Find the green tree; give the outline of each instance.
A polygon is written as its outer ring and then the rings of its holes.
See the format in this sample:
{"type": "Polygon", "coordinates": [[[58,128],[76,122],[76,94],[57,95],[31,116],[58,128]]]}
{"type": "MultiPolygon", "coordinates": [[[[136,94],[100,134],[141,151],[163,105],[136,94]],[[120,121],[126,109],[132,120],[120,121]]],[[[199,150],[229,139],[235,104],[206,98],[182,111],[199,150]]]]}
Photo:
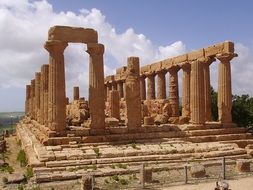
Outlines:
{"type": "Polygon", "coordinates": [[[218,96],[217,92],[212,88],[214,87],[211,87],[211,107],[212,119],[213,121],[217,121],[218,119],[218,111],[217,100],[218,96]]]}

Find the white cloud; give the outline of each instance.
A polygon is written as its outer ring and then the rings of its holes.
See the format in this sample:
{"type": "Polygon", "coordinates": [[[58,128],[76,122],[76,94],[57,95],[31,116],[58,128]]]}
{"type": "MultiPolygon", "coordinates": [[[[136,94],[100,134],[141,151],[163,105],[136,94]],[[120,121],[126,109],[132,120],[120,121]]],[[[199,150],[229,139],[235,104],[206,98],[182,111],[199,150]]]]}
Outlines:
{"type": "MultiPolygon", "coordinates": [[[[177,55],[185,52],[185,45],[180,41],[168,46],[155,46],[144,34],[136,34],[133,28],[128,29],[122,33],[117,33],[115,28],[113,28],[111,24],[107,22],[105,16],[97,9],[85,10],[87,9],[80,9],[79,13],[69,12],[71,11],[58,13],[54,12],[53,7],[45,0],[41,1],[15,0],[1,0],[0,5],[0,29],[1,33],[0,38],[0,88],[13,87],[24,87],[33,77],[35,72],[40,70],[41,65],[48,62],[48,53],[44,50],[43,45],[47,38],[47,34],[49,27],[56,25],[68,25],[89,28],[93,28],[98,31],[99,37],[99,42],[105,44],[105,54],[104,58],[106,74],[112,74],[115,69],[126,64],[127,56],[139,56],[142,65],[161,59],[177,55]]],[[[70,44],[65,51],[66,77],[67,80],[68,94],[71,94],[71,90],[74,85],[79,85],[81,89],[82,94],[87,97],[88,83],[88,56],[85,52],[86,47],[82,44],[70,44]]]]}

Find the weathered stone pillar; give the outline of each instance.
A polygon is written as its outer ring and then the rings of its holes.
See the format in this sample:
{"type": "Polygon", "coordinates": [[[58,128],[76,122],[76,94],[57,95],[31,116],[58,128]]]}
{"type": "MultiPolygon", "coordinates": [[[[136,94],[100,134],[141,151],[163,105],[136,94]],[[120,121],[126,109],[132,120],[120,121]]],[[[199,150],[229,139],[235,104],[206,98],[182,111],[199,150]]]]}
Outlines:
{"type": "Polygon", "coordinates": [[[212,120],[211,107],[211,93],[210,76],[210,72],[209,65],[216,59],[212,58],[205,58],[204,62],[203,63],[204,80],[204,95],[205,117],[205,121],[210,121],[212,120]]]}
{"type": "Polygon", "coordinates": [[[121,98],[125,97],[124,96],[123,87],[123,83],[120,79],[120,81],[117,81],[117,89],[119,92],[120,99],[121,98]]]}
{"type": "Polygon", "coordinates": [[[168,70],[170,75],[169,76],[169,101],[171,106],[172,116],[173,117],[179,117],[179,101],[178,84],[178,72],[180,68],[181,67],[175,66],[174,66],[169,69],[168,70]]]}
{"type": "Polygon", "coordinates": [[[25,114],[28,116],[30,113],[30,97],[31,85],[26,85],[26,94],[25,109],[25,114]]]}
{"type": "Polygon", "coordinates": [[[49,83],[49,65],[47,64],[43,65],[42,66],[41,71],[42,75],[41,82],[42,83],[41,86],[42,93],[40,93],[44,96],[41,99],[41,114],[43,119],[42,123],[47,126],[48,124],[48,99],[49,83]]]}
{"type": "Polygon", "coordinates": [[[79,100],[79,88],[80,87],[77,86],[73,87],[73,100],[79,100]]]}
{"type": "Polygon", "coordinates": [[[36,72],[35,75],[35,117],[37,121],[40,121],[40,86],[41,74],[40,72],[36,72]]]}
{"type": "Polygon", "coordinates": [[[55,40],[56,41],[47,41],[44,46],[50,54],[49,63],[49,75],[48,108],[48,122],[49,128],[53,131],[60,132],[65,130],[66,124],[66,104],[65,81],[65,76],[64,57],[63,53],[68,44],[67,43],[55,40]]]}
{"type": "Polygon", "coordinates": [[[32,80],[31,81],[31,99],[30,103],[31,113],[31,118],[34,119],[35,119],[35,79],[34,79],[32,80]]]}
{"type": "Polygon", "coordinates": [[[93,43],[95,44],[87,44],[87,54],[88,52],[90,56],[89,71],[89,102],[91,121],[91,133],[93,134],[97,134],[104,133],[105,125],[105,115],[104,111],[105,107],[104,98],[105,98],[104,89],[104,65],[103,61],[104,47],[102,44],[97,44],[93,43]]]}
{"type": "Polygon", "coordinates": [[[126,123],[129,130],[134,129],[141,126],[141,106],[140,87],[140,81],[139,79],[140,75],[139,58],[137,57],[129,57],[128,59],[128,63],[126,75],[126,91],[125,95],[126,101],[126,111],[127,109],[126,118],[126,123]]]}
{"type": "Polygon", "coordinates": [[[190,90],[190,96],[191,114],[191,118],[190,122],[194,124],[204,124],[205,120],[204,98],[204,92],[203,94],[204,88],[203,62],[200,58],[199,60],[196,60],[191,63],[191,76],[190,85],[191,83],[190,90]]]}
{"type": "Polygon", "coordinates": [[[145,75],[141,75],[140,78],[140,92],[141,100],[146,100],[146,85],[145,80],[146,76],[145,75]]]}
{"type": "Polygon", "coordinates": [[[228,53],[224,54],[219,54],[215,57],[220,60],[220,63],[218,69],[218,105],[219,121],[222,123],[231,123],[232,121],[231,108],[232,110],[232,98],[231,79],[231,73],[230,60],[237,56],[237,54],[231,53],[228,53]]]}
{"type": "Polygon", "coordinates": [[[183,63],[181,67],[183,71],[183,85],[182,92],[182,116],[190,118],[190,81],[191,67],[189,63],[187,62],[188,63],[183,63]]]}
{"type": "Polygon", "coordinates": [[[148,73],[150,74],[146,74],[147,78],[147,89],[148,87],[147,92],[147,100],[155,99],[155,74],[153,73],[148,73]]]}
{"type": "Polygon", "coordinates": [[[157,99],[166,99],[166,90],[165,77],[166,71],[162,70],[157,73],[158,78],[157,83],[158,87],[157,85],[157,99]]]}
{"type": "Polygon", "coordinates": [[[116,118],[116,119],[120,120],[120,102],[119,91],[115,90],[111,90],[113,91],[110,91],[109,96],[109,116],[112,117],[116,118]]]}

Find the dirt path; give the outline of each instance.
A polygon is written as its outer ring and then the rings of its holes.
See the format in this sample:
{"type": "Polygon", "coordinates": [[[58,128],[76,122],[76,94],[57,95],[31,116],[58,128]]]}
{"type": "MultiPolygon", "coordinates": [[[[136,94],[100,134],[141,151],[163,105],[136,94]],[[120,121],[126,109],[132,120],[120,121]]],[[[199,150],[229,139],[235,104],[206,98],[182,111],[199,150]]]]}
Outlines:
{"type": "MultiPolygon", "coordinates": [[[[247,177],[238,179],[230,180],[226,180],[226,182],[228,182],[230,190],[248,190],[253,189],[253,176],[249,176],[251,177],[247,177]]],[[[160,189],[162,190],[198,190],[213,190],[215,187],[215,182],[207,182],[209,183],[204,183],[188,185],[176,186],[164,188],[160,189]]]]}

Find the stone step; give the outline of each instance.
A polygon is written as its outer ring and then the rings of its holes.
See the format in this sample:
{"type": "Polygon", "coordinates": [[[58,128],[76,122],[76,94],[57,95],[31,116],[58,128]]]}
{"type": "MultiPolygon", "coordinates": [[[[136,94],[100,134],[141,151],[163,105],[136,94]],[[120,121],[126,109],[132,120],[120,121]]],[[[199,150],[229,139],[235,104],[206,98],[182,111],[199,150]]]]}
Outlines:
{"type": "Polygon", "coordinates": [[[218,129],[210,129],[198,130],[194,130],[188,131],[187,135],[188,134],[190,136],[205,136],[216,135],[229,134],[233,134],[244,133],[248,130],[244,128],[220,128],[218,129]]]}
{"type": "Polygon", "coordinates": [[[215,135],[198,136],[191,136],[186,138],[186,140],[192,142],[196,143],[207,142],[213,142],[226,141],[231,140],[244,139],[248,139],[252,138],[252,134],[250,133],[241,133],[237,134],[231,134],[215,135]]]}

